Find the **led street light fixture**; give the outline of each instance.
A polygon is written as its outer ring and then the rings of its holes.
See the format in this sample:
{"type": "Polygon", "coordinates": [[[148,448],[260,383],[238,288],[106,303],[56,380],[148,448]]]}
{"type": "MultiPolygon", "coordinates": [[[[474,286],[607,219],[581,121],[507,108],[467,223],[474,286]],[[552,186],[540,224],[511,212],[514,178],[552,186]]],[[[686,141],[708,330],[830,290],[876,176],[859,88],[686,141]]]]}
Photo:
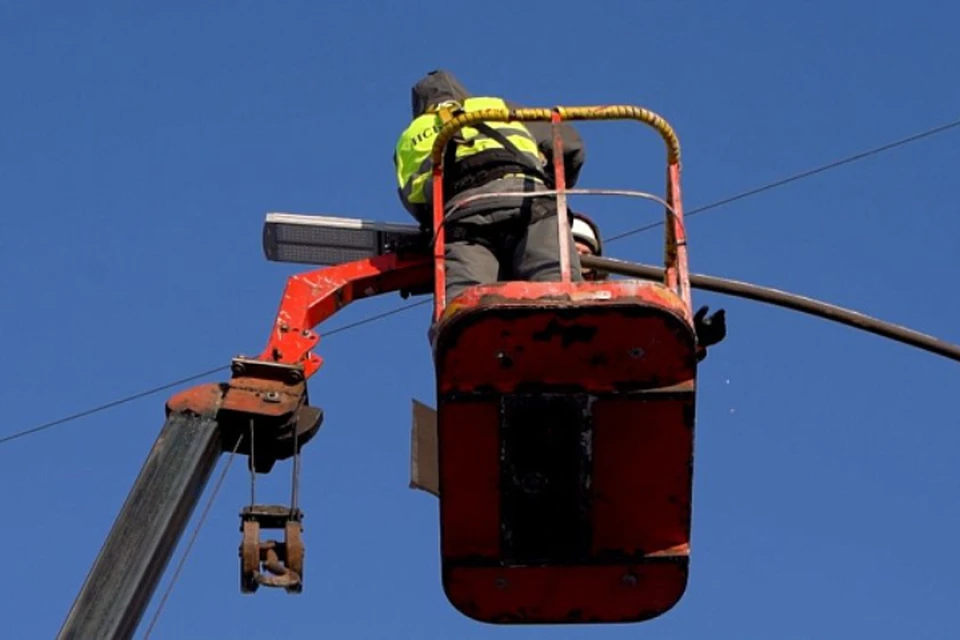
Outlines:
{"type": "Polygon", "coordinates": [[[267,213],[263,230],[263,246],[266,257],[269,261],[329,266],[378,256],[394,249],[398,242],[406,241],[415,243],[421,233],[418,226],[411,224],[383,223],[351,218],[281,213],[267,213]]]}

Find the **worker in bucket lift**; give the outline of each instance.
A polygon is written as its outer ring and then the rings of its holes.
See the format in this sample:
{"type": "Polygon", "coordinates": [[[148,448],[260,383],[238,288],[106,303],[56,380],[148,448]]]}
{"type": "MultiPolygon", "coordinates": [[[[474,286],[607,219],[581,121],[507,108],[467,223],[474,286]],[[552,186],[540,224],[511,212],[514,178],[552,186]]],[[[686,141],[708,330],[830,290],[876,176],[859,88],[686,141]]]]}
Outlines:
{"type": "MultiPolygon", "coordinates": [[[[570,210],[570,216],[572,233],[578,255],[602,256],[602,242],[598,226],[588,217],[582,213],[570,210]]],[[[584,280],[591,281],[606,280],[608,273],[581,266],[581,272],[584,280]]]]}
{"type": "MultiPolygon", "coordinates": [[[[701,306],[694,315],[694,326],[698,340],[697,357],[698,362],[703,360],[707,353],[707,347],[715,345],[724,339],[726,335],[725,310],[721,309],[708,317],[709,306],[701,306]]],[[[601,257],[603,247],[599,227],[587,216],[579,212],[571,211],[572,231],[578,255],[588,255],[601,257]]],[[[607,278],[607,273],[584,268],[582,272],[584,280],[593,281],[599,281],[607,278]]]]}
{"type": "MultiPolygon", "coordinates": [[[[447,146],[444,162],[446,297],[447,303],[468,287],[511,280],[539,282],[561,280],[556,196],[535,196],[553,188],[553,138],[551,122],[486,122],[462,128],[447,146]],[[519,191],[525,195],[488,197],[464,203],[471,196],[519,191]]],[[[405,208],[417,219],[423,229],[432,230],[432,172],[431,153],[436,136],[445,122],[461,113],[493,108],[518,108],[500,97],[473,97],[449,71],[436,70],[419,80],[412,89],[412,120],[397,139],[394,157],[399,196],[405,208]]],[[[560,127],[564,151],[564,169],[567,187],[575,186],[584,161],[584,146],[575,128],[564,122],[560,127]]],[[[582,281],[579,260],[571,234],[569,238],[571,280],[582,281]]]]}

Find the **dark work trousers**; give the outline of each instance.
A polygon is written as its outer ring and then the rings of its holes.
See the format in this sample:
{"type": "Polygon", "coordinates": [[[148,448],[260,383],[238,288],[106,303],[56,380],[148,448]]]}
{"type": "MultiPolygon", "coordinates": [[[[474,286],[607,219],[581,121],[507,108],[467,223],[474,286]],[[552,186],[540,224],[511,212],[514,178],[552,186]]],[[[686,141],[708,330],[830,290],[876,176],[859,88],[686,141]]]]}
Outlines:
{"type": "MultiPolygon", "coordinates": [[[[545,216],[530,222],[529,208],[517,209],[492,212],[497,221],[471,225],[468,217],[455,225],[459,228],[448,236],[449,240],[446,244],[446,304],[468,287],[504,281],[519,281],[542,282],[561,280],[558,219],[553,206],[545,216]]],[[[582,281],[580,261],[570,229],[567,225],[571,280],[582,281]]]]}

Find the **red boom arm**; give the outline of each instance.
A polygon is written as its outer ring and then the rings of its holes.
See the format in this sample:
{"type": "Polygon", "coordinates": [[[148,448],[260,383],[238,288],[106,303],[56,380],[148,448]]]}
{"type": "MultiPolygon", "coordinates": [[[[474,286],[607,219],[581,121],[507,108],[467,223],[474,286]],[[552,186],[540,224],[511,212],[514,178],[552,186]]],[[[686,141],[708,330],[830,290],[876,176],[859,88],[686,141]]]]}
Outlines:
{"type": "MultiPolygon", "coordinates": [[[[288,279],[267,347],[257,359],[236,357],[232,364],[233,375],[230,382],[202,384],[180,392],[167,401],[167,411],[206,416],[216,419],[221,427],[225,446],[230,446],[252,430],[257,431],[257,471],[268,472],[274,462],[294,455],[319,430],[323,412],[308,405],[306,380],[320,369],[323,360],[311,351],[320,340],[313,328],[352,301],[394,291],[430,293],[432,282],[432,261],[426,251],[417,254],[392,253],[295,275],[288,279]]],[[[237,453],[250,455],[252,439],[243,439],[238,446],[237,453]]]]}
{"type": "Polygon", "coordinates": [[[421,289],[429,286],[433,276],[430,256],[401,256],[395,252],[373,258],[342,264],[292,276],[288,280],[267,347],[258,358],[263,361],[294,365],[302,363],[304,378],[310,378],[322,366],[322,359],[311,351],[319,341],[319,335],[312,329],[354,300],[401,290],[421,289]]]}

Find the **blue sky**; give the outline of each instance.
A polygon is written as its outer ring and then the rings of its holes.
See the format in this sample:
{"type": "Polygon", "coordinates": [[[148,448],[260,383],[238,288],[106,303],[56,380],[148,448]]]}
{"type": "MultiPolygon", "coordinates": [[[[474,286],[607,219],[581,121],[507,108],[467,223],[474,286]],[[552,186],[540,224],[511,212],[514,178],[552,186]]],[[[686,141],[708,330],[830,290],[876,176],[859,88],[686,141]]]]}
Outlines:
{"type": "MultiPolygon", "coordinates": [[[[685,204],[690,209],[960,116],[955,26],[960,10],[948,3],[700,2],[519,3],[500,13],[489,4],[277,2],[130,3],[0,2],[0,118],[0,275],[4,290],[0,324],[6,342],[0,402],[6,410],[0,436],[260,352],[291,266],[266,263],[259,244],[264,213],[282,211],[409,221],[396,199],[390,154],[409,117],[409,87],[436,66],[453,70],[474,93],[498,94],[531,105],[625,102],[649,107],[671,120],[683,143],[685,204]]],[[[241,597],[237,576],[238,511],[249,495],[244,465],[235,463],[152,637],[157,638],[257,638],[262,637],[524,639],[954,637],[960,555],[949,542],[959,536],[955,362],[785,310],[695,291],[695,303],[728,309],[729,337],[702,366],[698,409],[691,581],[685,599],[664,617],[635,627],[494,628],[467,620],[445,602],[439,579],[436,500],[407,488],[411,397],[434,401],[425,306],[329,338],[318,347],[327,364],[311,382],[311,398],[327,410],[324,431],[306,450],[303,475],[308,586],[300,598],[271,591],[241,597]]],[[[960,267],[956,186],[960,130],[953,131],[697,216],[689,221],[691,270],[764,284],[817,297],[958,342],[960,309],[951,285],[960,267]]],[[[8,578],[0,586],[5,638],[37,638],[55,635],[159,428],[168,391],[0,446],[8,578]]],[[[584,125],[589,157],[581,186],[662,190],[662,148],[655,136],[627,122],[584,125]]],[[[577,199],[610,236],[657,219],[659,208],[642,200],[577,199]]],[[[661,257],[659,230],[610,244],[610,256],[650,263],[661,257]]],[[[320,328],[333,328],[403,304],[394,295],[354,304],[320,328]]],[[[259,485],[266,499],[286,500],[288,465],[259,485]]]]}

